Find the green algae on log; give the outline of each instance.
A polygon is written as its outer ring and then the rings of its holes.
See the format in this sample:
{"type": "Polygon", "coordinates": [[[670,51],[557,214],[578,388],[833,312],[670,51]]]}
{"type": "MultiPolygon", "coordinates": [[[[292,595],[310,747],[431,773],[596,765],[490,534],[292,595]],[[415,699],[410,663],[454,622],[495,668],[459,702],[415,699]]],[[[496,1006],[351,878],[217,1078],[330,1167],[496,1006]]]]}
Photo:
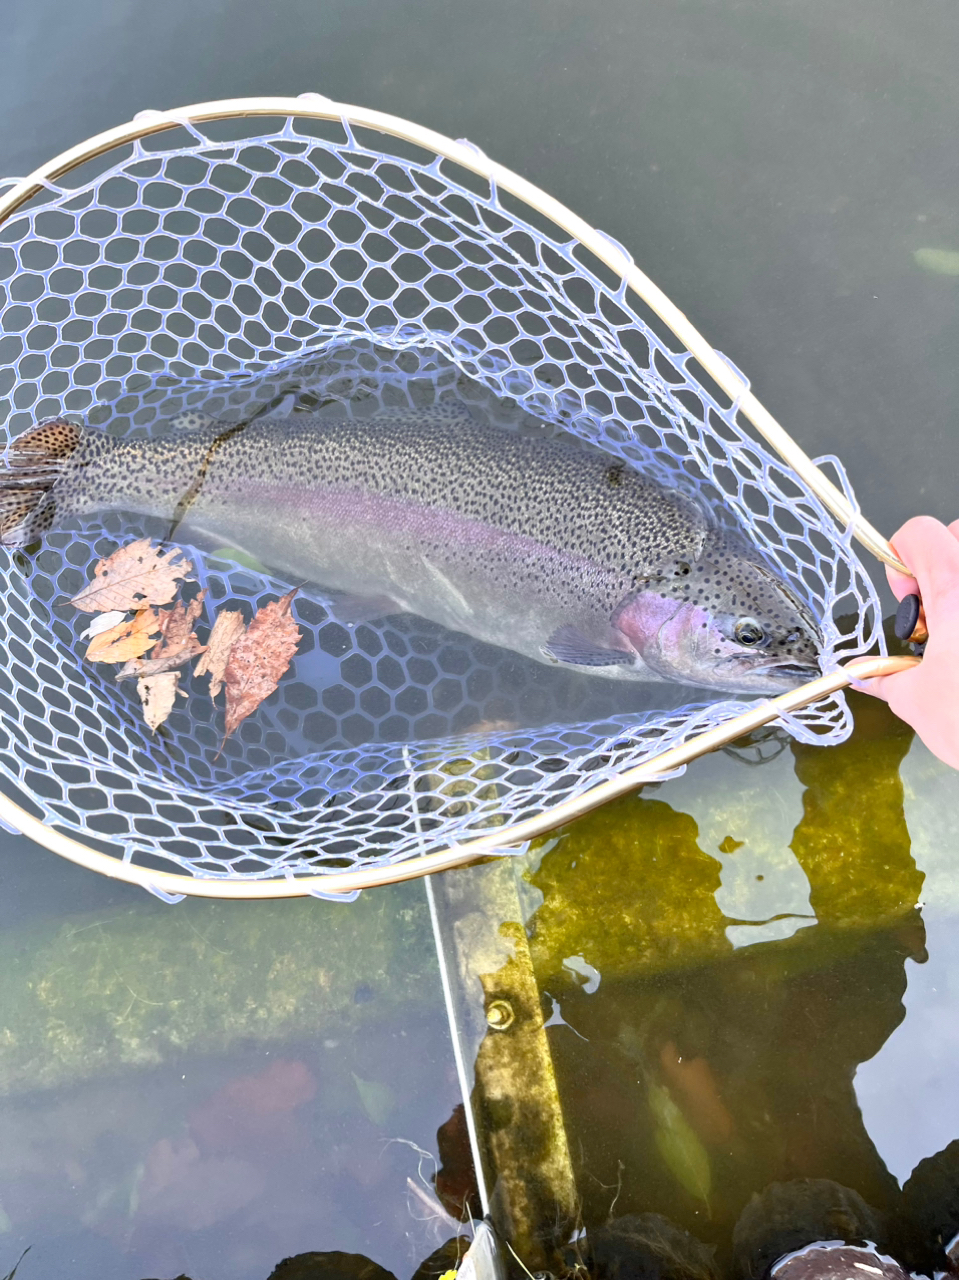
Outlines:
{"type": "Polygon", "coordinates": [[[855,716],[855,730],[845,743],[826,749],[792,742],[796,774],[805,787],[803,817],[795,831],[791,847],[811,884],[811,905],[820,923],[847,927],[875,927],[910,914],[918,902],[924,878],[914,862],[904,811],[900,766],[913,741],[913,730],[895,717],[886,704],[865,694],[849,693],[855,716]]]}
{"type": "Polygon", "coordinates": [[[155,1067],[184,1053],[217,1054],[237,1045],[308,1038],[333,1028],[380,1016],[386,999],[391,1005],[439,1003],[441,996],[429,917],[421,888],[412,886],[365,896],[350,906],[313,900],[242,903],[186,901],[171,909],[151,906],[62,920],[43,919],[6,931],[0,940],[0,1095],[69,1083],[133,1067],[155,1067]]]}
{"type": "Polygon", "coordinates": [[[721,808],[733,826],[716,851],[734,859],[745,841],[755,855],[762,852],[772,874],[782,874],[782,857],[797,861],[809,881],[811,907],[819,923],[844,928],[873,928],[911,917],[924,880],[911,854],[899,769],[913,739],[913,731],[892,715],[885,703],[862,694],[850,693],[857,723],[848,742],[827,748],[791,742],[796,777],[803,788],[801,814],[786,848],[788,826],[780,849],[769,848],[769,827],[781,826],[783,798],[774,786],[765,796],[754,784],[767,765],[741,773],[743,766],[717,757],[711,781],[702,783],[706,768],[675,786],[665,783],[658,799],[626,797],[568,826],[551,843],[529,881],[546,896],[532,918],[531,952],[543,983],[562,976],[564,959],[581,955],[605,977],[632,976],[701,964],[732,953],[726,929],[732,922],[717,904],[721,864],[700,846],[701,832],[694,818],[671,807],[688,783],[707,787],[696,806],[721,808]]]}
{"type": "Polygon", "coordinates": [[[528,878],[546,897],[534,916],[530,948],[541,986],[563,973],[563,959],[580,954],[605,977],[638,975],[702,962],[732,952],[724,933],[727,922],[714,900],[720,884],[720,863],[699,848],[697,827],[692,818],[659,800],[626,797],[567,827],[558,845],[544,855],[539,869],[528,878]]]}
{"type": "Polygon", "coordinates": [[[578,1196],[538,985],[522,921],[525,913],[521,897],[520,862],[508,858],[451,871],[431,881],[439,946],[449,979],[451,1026],[465,1061],[472,1064],[474,1083],[469,1100],[492,1222],[529,1271],[558,1273],[563,1269],[562,1252],[577,1221],[578,1196]]]}

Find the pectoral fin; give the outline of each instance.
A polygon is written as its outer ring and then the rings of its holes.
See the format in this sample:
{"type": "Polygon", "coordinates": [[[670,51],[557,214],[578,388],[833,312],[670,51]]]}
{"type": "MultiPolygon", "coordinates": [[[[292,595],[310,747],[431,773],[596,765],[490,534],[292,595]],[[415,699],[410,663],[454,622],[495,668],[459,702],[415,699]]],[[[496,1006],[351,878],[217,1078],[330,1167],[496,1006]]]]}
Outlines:
{"type": "Polygon", "coordinates": [[[563,626],[552,633],[543,649],[545,655],[559,662],[588,667],[603,667],[630,664],[634,662],[636,656],[621,649],[614,649],[591,640],[573,626],[563,626]]]}

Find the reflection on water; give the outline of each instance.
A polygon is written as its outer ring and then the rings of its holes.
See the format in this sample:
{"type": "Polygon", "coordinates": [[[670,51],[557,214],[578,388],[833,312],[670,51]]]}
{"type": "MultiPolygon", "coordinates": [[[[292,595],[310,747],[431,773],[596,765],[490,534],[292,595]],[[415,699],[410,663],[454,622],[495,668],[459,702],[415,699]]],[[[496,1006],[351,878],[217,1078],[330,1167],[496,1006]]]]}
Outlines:
{"type": "MultiPolygon", "coordinates": [[[[889,1170],[856,1098],[861,1064],[876,1060],[899,1027],[903,1054],[916,1052],[903,1007],[908,975],[928,959],[919,904],[924,878],[913,857],[899,772],[913,736],[882,704],[856,695],[857,730],[849,742],[828,752],[792,743],[791,752],[739,777],[729,759],[713,758],[698,774],[663,786],[654,798],[627,798],[564,831],[527,876],[538,897],[528,928],[576,1171],[584,1225],[595,1233],[611,1216],[656,1214],[714,1248],[721,1270],[733,1265],[733,1231],[752,1197],[774,1183],[797,1184],[783,1201],[796,1221],[812,1214],[808,1179],[825,1180],[863,1199],[874,1225],[860,1233],[887,1246],[902,1236],[908,1216],[899,1188],[920,1156],[931,1156],[957,1134],[932,1120],[947,1081],[926,1077],[924,1144],[910,1137],[910,1161],[889,1170]],[[734,874],[740,855],[758,884],[764,908],[788,906],[803,926],[777,938],[743,936],[743,918],[761,923],[746,877],[734,874]],[[713,819],[704,829],[677,807],[694,790],[697,810],[713,819]],[[770,839],[789,814],[796,821],[783,846],[770,839]],[[785,882],[785,904],[770,894],[765,877],[785,882]]],[[[931,768],[921,746],[913,787],[955,797],[956,776],[931,768]]],[[[879,1084],[874,1102],[887,1130],[905,1136],[910,1108],[896,1110],[879,1084]]],[[[955,897],[954,872],[941,876],[955,897]]],[[[898,1079],[905,1094],[911,1090],[905,1070],[898,1079]]]]}
{"type": "Polygon", "coordinates": [[[905,1000],[906,1018],[875,1057],[860,1066],[854,1083],[867,1127],[890,1170],[903,1182],[919,1161],[959,1134],[959,1091],[955,1086],[955,1064],[959,1050],[955,1012],[959,986],[959,879],[957,875],[957,775],[941,766],[930,753],[917,744],[903,763],[904,810],[911,838],[913,854],[926,875],[922,890],[922,908],[929,959],[921,968],[910,968],[905,1000]]]}
{"type": "MultiPolygon", "coordinates": [[[[553,1240],[555,1272],[584,1259],[596,1276],[615,1274],[639,1254],[664,1275],[755,1279],[774,1258],[815,1238],[871,1240],[904,1264],[931,1272],[959,1209],[959,1114],[953,1082],[954,923],[959,905],[951,829],[959,777],[939,766],[882,704],[854,694],[857,729],[847,744],[825,751],[795,743],[709,757],[676,779],[587,816],[508,868],[520,891],[486,904],[495,931],[480,927],[482,891],[457,944],[502,1013],[524,930],[542,1011],[526,1027],[546,1026],[584,1238],[553,1240]]],[[[461,1206],[477,1201],[422,889],[413,887],[366,896],[355,904],[160,905],[119,899],[95,914],[38,914],[10,924],[4,937],[0,1067],[5,1143],[0,1157],[4,1266],[32,1244],[22,1275],[44,1279],[70,1258],[78,1275],[133,1280],[149,1275],[264,1280],[282,1256],[332,1248],[368,1256],[401,1280],[457,1233],[461,1206]]],[[[528,1079],[506,1072],[480,1122],[536,1132],[537,1097],[528,1079]]],[[[486,1012],[476,1064],[488,1094],[491,1053],[507,1063],[511,1021],[486,1012]]],[[[513,1165],[500,1190],[515,1195],[524,1171],[523,1145],[499,1138],[513,1165]]],[[[558,1223],[532,1195],[539,1236],[548,1239],[558,1223]]],[[[458,873],[476,891],[489,867],[458,873]]],[[[441,1274],[462,1244],[435,1259],[441,1274]]]]}

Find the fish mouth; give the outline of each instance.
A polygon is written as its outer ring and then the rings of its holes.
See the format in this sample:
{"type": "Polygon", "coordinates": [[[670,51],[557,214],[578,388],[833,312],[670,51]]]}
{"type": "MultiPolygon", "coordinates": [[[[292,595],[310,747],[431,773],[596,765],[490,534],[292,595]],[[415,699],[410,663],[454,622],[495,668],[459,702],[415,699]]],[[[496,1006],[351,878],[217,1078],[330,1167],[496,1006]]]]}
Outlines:
{"type": "Polygon", "coordinates": [[[755,674],[767,678],[792,682],[797,685],[818,677],[821,673],[819,665],[811,663],[771,663],[754,669],[755,674]]]}
{"type": "Polygon", "coordinates": [[[748,675],[773,682],[785,692],[805,684],[823,674],[815,663],[791,662],[770,662],[761,667],[754,667],[748,675]]]}
{"type": "Polygon", "coordinates": [[[735,655],[725,668],[726,677],[723,682],[727,687],[746,692],[762,691],[771,695],[790,692],[822,674],[819,666],[814,663],[766,661],[760,664],[750,660],[744,655],[735,655]]]}

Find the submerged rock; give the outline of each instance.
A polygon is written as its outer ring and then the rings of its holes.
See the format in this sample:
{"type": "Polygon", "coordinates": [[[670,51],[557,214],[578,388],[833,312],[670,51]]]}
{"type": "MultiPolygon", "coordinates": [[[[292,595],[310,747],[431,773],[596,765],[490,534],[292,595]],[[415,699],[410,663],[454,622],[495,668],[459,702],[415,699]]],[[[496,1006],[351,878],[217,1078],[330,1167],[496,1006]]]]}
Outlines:
{"type": "Polygon", "coordinates": [[[959,276],[959,251],[925,246],[913,250],[913,258],[917,265],[924,270],[934,274],[954,277],[959,276]]]}
{"type": "Polygon", "coordinates": [[[882,1255],[873,1249],[861,1247],[816,1243],[778,1261],[769,1272],[770,1280],[847,1280],[858,1274],[884,1280],[908,1280],[907,1274],[894,1259],[882,1255]]]}
{"type": "Polygon", "coordinates": [[[718,1280],[719,1272],[714,1259],[714,1249],[709,1247],[658,1213],[623,1216],[595,1232],[589,1231],[589,1273],[593,1280],[718,1280]]]}
{"type": "Polygon", "coordinates": [[[419,1266],[410,1280],[439,1280],[449,1271],[457,1271],[472,1242],[467,1236],[457,1236],[448,1240],[427,1257],[419,1266]]]}
{"type": "Polygon", "coordinates": [[[728,957],[733,950],[729,928],[751,920],[749,894],[741,902],[730,891],[736,877],[731,864],[746,859],[752,872],[742,890],[764,881],[764,904],[783,912],[771,890],[789,878],[791,910],[802,913],[805,925],[818,923],[848,933],[911,921],[925,878],[912,857],[899,768],[915,736],[879,699],[848,693],[856,724],[848,741],[830,749],[791,741],[795,777],[783,778],[784,763],[744,767],[719,757],[696,762],[685,778],[665,782],[655,798],[627,796],[575,822],[546,843],[537,868],[527,874],[529,885],[545,897],[531,918],[531,951],[542,986],[568,986],[568,958],[580,957],[606,979],[643,976],[696,966],[728,957]],[[783,825],[783,782],[796,786],[796,816],[783,825]],[[795,905],[796,879],[809,882],[809,904],[795,905]],[[707,819],[722,814],[719,830],[707,819]],[[697,817],[682,811],[688,803],[697,817]]]}
{"type": "Polygon", "coordinates": [[[901,1211],[896,1222],[894,1238],[896,1250],[910,1268],[930,1276],[938,1272],[959,1273],[959,1138],[942,1150],[918,1163],[903,1187],[901,1211]]]}
{"type": "MultiPolygon", "coordinates": [[[[856,1245],[879,1242],[885,1235],[882,1217],[855,1191],[827,1179],[804,1178],[792,1181],[770,1183],[761,1194],[754,1195],[742,1212],[733,1232],[734,1268],[741,1280],[761,1280],[786,1256],[822,1241],[856,1245]]],[[[790,1271],[791,1280],[808,1273],[800,1266],[794,1276],[790,1271]]]]}
{"type": "Polygon", "coordinates": [[[267,1280],[396,1280],[392,1273],[363,1255],[335,1251],[325,1252],[310,1252],[287,1258],[281,1261],[267,1280]]]}
{"type": "Polygon", "coordinates": [[[865,694],[848,693],[855,716],[855,731],[845,743],[826,749],[793,741],[796,775],[805,787],[802,819],[795,831],[791,847],[811,883],[810,903],[820,923],[846,928],[869,928],[907,917],[919,900],[924,878],[912,857],[910,835],[906,824],[900,766],[913,741],[913,731],[895,717],[886,704],[865,694]]]}

